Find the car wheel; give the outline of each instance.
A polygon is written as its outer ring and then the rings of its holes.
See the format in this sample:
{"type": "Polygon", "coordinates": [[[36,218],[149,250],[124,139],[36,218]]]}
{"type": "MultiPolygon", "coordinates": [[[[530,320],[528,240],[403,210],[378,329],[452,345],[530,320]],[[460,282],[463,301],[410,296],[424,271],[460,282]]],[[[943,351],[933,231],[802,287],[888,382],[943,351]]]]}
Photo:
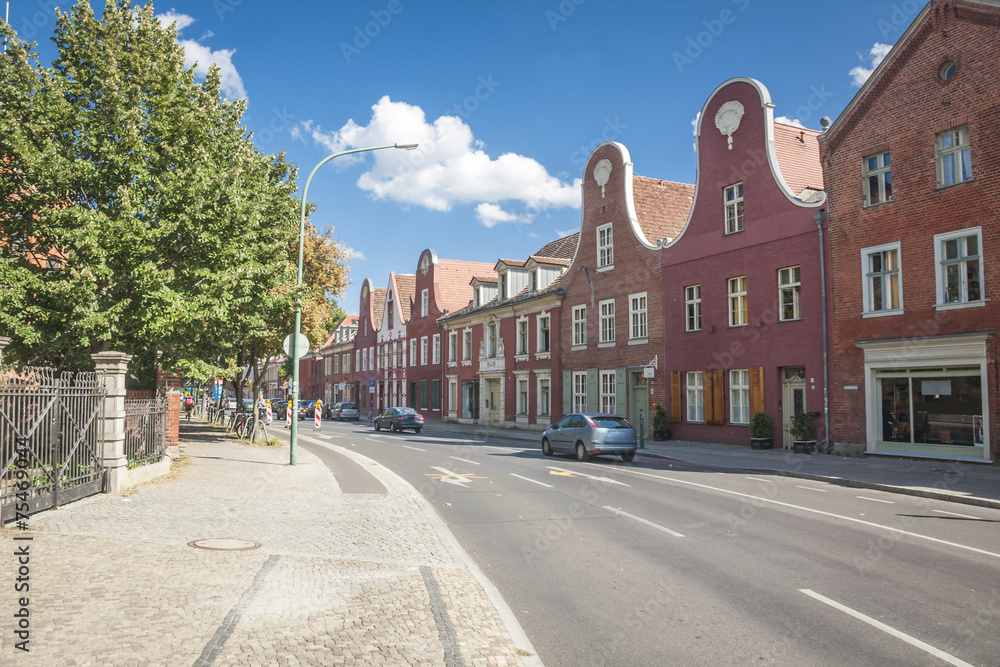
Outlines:
{"type": "Polygon", "coordinates": [[[374,424],[374,430],[376,431],[380,431],[381,429],[379,422],[375,421],[374,424]]]}
{"type": "Polygon", "coordinates": [[[635,452],[633,450],[632,452],[628,452],[621,454],[621,458],[624,462],[629,463],[633,461],[635,456],[635,452]]]}
{"type": "Polygon", "coordinates": [[[391,422],[390,425],[390,431],[395,433],[396,431],[397,433],[397,427],[395,422],[391,422]]]}
{"type": "Polygon", "coordinates": [[[542,443],[542,452],[544,456],[553,456],[553,451],[551,447],[550,443],[547,438],[543,438],[542,443]]]}
{"type": "Polygon", "coordinates": [[[417,428],[415,428],[415,434],[419,434],[421,432],[421,428],[419,427],[417,428]]]}
{"type": "Polygon", "coordinates": [[[590,455],[588,454],[584,445],[582,442],[578,442],[576,448],[576,456],[578,461],[584,462],[589,461],[590,455]]]}

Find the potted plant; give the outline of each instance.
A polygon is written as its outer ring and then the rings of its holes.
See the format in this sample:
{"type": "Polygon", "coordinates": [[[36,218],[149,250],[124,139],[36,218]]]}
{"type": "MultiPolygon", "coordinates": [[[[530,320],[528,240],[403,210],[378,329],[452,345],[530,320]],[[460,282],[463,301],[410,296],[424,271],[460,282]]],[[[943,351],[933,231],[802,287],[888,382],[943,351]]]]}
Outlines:
{"type": "Polygon", "coordinates": [[[662,405],[654,404],[654,411],[652,420],[653,432],[653,437],[654,441],[668,441],[672,439],[671,422],[667,413],[662,405]]]}
{"type": "Polygon", "coordinates": [[[801,453],[813,453],[816,443],[816,427],[813,417],[809,414],[804,412],[800,412],[793,417],[790,427],[790,433],[792,437],[794,451],[801,453]]]}
{"type": "Polygon", "coordinates": [[[773,421],[769,414],[763,411],[759,411],[753,415],[750,425],[751,447],[756,450],[769,449],[773,447],[773,436],[774,426],[773,421]]]}

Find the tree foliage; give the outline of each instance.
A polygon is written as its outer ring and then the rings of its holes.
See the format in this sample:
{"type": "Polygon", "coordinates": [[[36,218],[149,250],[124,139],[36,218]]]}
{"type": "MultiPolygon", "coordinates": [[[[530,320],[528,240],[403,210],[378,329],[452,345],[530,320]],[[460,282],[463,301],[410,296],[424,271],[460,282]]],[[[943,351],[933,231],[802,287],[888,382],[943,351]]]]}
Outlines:
{"type": "MultiPolygon", "coordinates": [[[[247,103],[221,98],[219,72],[213,66],[204,82],[196,81],[194,67],[186,69],[175,31],[154,18],[152,4],[133,8],[129,0],[113,0],[98,19],[87,1],[78,1],[68,13],[58,11],[54,39],[59,55],[51,67],[40,66],[33,45],[20,41],[6,25],[2,27],[8,50],[0,58],[0,299],[0,335],[13,336],[12,359],[70,369],[90,366],[89,352],[111,349],[136,354],[160,353],[164,368],[179,368],[201,379],[273,354],[292,327],[299,218],[295,169],[282,154],[261,155],[241,121],[247,103]]],[[[346,282],[344,247],[309,226],[306,237],[306,284],[302,292],[305,328],[312,341],[319,338],[333,308],[331,297],[342,292],[346,282]]]]}

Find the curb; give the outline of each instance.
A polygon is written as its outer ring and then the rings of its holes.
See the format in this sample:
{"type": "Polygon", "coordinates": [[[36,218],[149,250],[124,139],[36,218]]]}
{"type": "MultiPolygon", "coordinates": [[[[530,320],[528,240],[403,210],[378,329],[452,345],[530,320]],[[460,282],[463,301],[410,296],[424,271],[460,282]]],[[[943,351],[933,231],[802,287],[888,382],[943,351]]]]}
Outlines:
{"type": "MultiPolygon", "coordinates": [[[[755,474],[766,474],[825,482],[843,487],[869,489],[892,493],[919,497],[1000,510],[1000,500],[996,500],[971,496],[963,496],[921,488],[891,485],[882,483],[853,480],[840,477],[775,469],[734,466],[729,466],[722,464],[709,464],[715,467],[722,468],[755,474]]],[[[645,451],[644,455],[657,458],[688,463],[692,462],[677,458],[645,451]]]]}

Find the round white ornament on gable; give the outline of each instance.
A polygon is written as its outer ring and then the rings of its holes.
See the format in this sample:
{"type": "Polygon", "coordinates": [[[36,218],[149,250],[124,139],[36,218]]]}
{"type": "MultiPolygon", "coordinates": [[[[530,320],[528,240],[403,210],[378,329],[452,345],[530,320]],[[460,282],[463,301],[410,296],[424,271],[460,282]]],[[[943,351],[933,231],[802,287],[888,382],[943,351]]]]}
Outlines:
{"type": "Polygon", "coordinates": [[[742,118],[745,112],[743,105],[737,100],[725,102],[717,112],[715,119],[715,123],[722,135],[727,136],[728,140],[728,148],[732,151],[733,143],[732,135],[738,130],[742,118]]]}
{"type": "Polygon", "coordinates": [[[612,168],[612,163],[607,159],[601,159],[594,168],[593,176],[596,182],[602,188],[602,199],[605,195],[605,186],[608,182],[612,168]]]}

